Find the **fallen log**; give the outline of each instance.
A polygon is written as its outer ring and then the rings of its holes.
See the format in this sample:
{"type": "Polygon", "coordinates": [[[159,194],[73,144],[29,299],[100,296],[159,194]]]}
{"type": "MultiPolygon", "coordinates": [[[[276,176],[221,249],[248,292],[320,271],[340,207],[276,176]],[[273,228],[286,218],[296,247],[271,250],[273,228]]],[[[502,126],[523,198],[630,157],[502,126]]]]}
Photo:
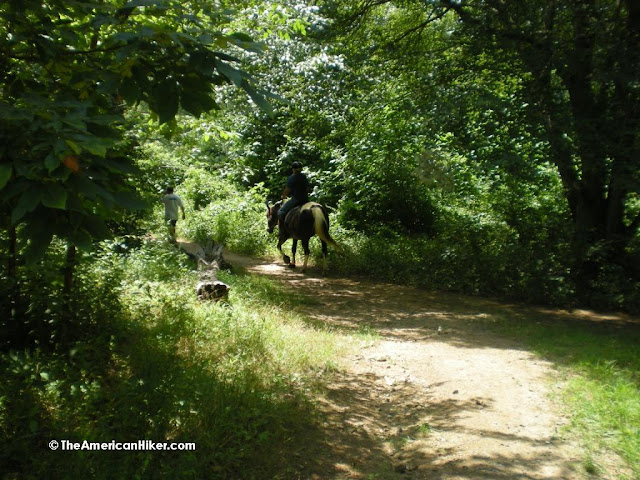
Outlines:
{"type": "Polygon", "coordinates": [[[215,243],[209,239],[204,245],[188,242],[178,242],[178,245],[183,251],[196,260],[200,279],[196,287],[196,293],[199,300],[211,300],[218,301],[227,297],[230,287],[217,279],[217,272],[222,268],[230,268],[230,265],[223,259],[223,245],[215,243]]]}

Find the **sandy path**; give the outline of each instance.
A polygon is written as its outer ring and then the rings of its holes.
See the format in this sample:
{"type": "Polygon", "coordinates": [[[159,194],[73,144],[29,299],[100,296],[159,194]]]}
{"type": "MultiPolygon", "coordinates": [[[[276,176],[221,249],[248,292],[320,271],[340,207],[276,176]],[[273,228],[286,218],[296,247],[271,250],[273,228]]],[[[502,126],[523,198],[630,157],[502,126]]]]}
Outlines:
{"type": "Polygon", "coordinates": [[[291,458],[297,464],[298,478],[323,479],[578,479],[589,478],[580,467],[580,451],[561,437],[558,430],[567,421],[550,398],[551,391],[559,387],[552,365],[538,358],[514,342],[497,336],[487,331],[486,324],[499,316],[521,314],[519,308],[484,300],[444,294],[435,294],[411,288],[349,279],[320,277],[314,270],[305,275],[278,265],[225,254],[231,264],[242,266],[251,272],[275,277],[294,288],[314,296],[315,301],[303,311],[320,323],[349,331],[367,329],[377,332],[379,339],[366,345],[343,361],[343,369],[329,384],[327,391],[318,401],[323,421],[317,432],[308,432],[308,439],[291,458]]]}

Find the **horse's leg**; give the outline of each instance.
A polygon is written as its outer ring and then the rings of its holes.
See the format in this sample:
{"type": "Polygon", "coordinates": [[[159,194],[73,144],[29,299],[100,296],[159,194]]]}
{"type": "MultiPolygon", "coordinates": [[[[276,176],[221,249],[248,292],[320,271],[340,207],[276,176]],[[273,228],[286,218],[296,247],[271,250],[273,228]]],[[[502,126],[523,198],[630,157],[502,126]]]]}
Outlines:
{"type": "Polygon", "coordinates": [[[302,272],[305,272],[307,267],[308,259],[310,251],[309,246],[309,238],[302,240],[302,244],[304,251],[304,261],[303,265],[302,272]]]}
{"type": "Polygon", "coordinates": [[[290,266],[293,268],[295,268],[296,264],[295,257],[297,249],[297,244],[298,240],[297,239],[293,239],[292,242],[293,242],[292,249],[292,261],[290,266]]]}
{"type": "Polygon", "coordinates": [[[281,253],[283,258],[283,262],[286,264],[289,264],[290,262],[290,258],[283,252],[282,247],[283,243],[288,239],[280,237],[278,243],[277,247],[280,252],[281,253]]]}
{"type": "Polygon", "coordinates": [[[327,244],[325,241],[321,240],[322,247],[323,261],[323,274],[326,274],[327,270],[327,244]]]}

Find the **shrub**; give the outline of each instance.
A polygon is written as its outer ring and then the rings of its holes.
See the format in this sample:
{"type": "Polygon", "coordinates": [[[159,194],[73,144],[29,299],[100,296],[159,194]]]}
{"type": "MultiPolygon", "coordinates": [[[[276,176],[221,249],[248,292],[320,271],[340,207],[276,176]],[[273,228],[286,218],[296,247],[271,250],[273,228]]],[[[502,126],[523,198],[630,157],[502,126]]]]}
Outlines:
{"type": "Polygon", "coordinates": [[[396,231],[412,234],[428,232],[434,221],[434,208],[425,186],[418,179],[410,164],[399,158],[374,157],[367,162],[359,162],[347,159],[341,165],[336,178],[340,183],[339,221],[348,228],[375,234],[380,228],[390,228],[396,231]]]}
{"type": "Polygon", "coordinates": [[[215,199],[202,209],[191,213],[185,222],[184,233],[187,237],[195,241],[204,243],[209,239],[222,244],[227,248],[239,253],[260,255],[266,253],[274,243],[274,238],[269,236],[266,231],[266,207],[264,201],[264,197],[260,188],[256,188],[245,192],[234,191],[232,195],[215,199]]]}
{"type": "Polygon", "coordinates": [[[338,343],[331,333],[309,329],[302,320],[278,305],[292,298],[271,282],[219,272],[232,287],[229,303],[211,304],[199,302],[194,295],[195,276],[187,258],[168,243],[149,239],[136,248],[122,252],[110,241],[79,267],[78,280],[83,287],[76,292],[77,308],[92,315],[84,320],[74,340],[51,350],[38,346],[18,351],[0,352],[0,438],[5,446],[0,455],[3,472],[8,478],[221,478],[272,478],[286,476],[288,452],[298,447],[291,440],[299,429],[309,428],[313,415],[305,395],[315,382],[315,370],[329,369],[338,343]],[[75,442],[134,442],[139,439],[174,442],[195,442],[196,452],[164,452],[142,451],[110,452],[91,451],[63,452],[49,450],[49,441],[66,439],[75,442]],[[273,295],[279,304],[269,302],[273,295]]]}

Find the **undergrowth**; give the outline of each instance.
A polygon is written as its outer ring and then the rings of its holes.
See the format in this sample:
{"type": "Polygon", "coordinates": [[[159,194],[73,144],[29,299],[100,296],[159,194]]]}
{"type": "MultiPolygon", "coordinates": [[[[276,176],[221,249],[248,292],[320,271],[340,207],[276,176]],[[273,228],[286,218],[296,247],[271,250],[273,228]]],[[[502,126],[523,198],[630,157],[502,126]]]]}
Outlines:
{"type": "Polygon", "coordinates": [[[194,292],[197,279],[192,264],[173,246],[150,240],[123,255],[111,243],[78,267],[78,283],[84,285],[75,297],[74,341],[52,349],[42,345],[2,353],[0,367],[0,436],[3,446],[0,457],[4,479],[149,478],[271,478],[288,473],[287,454],[302,447],[292,443],[296,433],[312,426],[315,414],[309,399],[321,372],[334,368],[334,360],[344,344],[329,332],[312,328],[289,310],[299,300],[281,291],[278,286],[264,279],[257,280],[241,272],[220,273],[232,289],[227,302],[215,303],[198,302],[194,292]],[[48,447],[51,440],[79,442],[136,442],[140,440],[195,443],[196,451],[65,451],[48,447]]]}

